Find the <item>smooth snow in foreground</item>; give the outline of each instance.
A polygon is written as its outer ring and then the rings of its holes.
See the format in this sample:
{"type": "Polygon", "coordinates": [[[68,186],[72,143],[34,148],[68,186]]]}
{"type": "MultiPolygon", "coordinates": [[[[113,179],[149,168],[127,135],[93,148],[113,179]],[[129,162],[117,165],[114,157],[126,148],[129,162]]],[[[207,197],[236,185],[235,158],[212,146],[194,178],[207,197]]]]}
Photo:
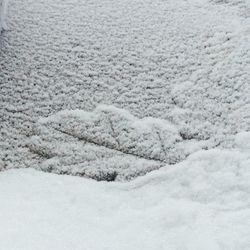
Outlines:
{"type": "Polygon", "coordinates": [[[92,180],[69,176],[61,176],[40,172],[30,169],[11,170],[0,173],[0,249],[9,250],[101,250],[142,250],[223,250],[250,250],[250,185],[249,181],[250,175],[250,133],[242,133],[237,135],[233,149],[227,150],[216,149],[194,153],[185,160],[174,167],[166,167],[139,178],[129,183],[118,183],[96,182],[92,180]]]}

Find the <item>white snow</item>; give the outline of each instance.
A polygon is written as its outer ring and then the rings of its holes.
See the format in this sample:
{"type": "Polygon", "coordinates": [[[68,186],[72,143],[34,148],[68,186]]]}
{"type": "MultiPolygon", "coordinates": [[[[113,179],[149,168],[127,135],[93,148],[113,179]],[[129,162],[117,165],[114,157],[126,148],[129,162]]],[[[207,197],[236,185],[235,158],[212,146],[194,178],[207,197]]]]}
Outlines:
{"type": "MultiPolygon", "coordinates": [[[[137,119],[135,123],[136,128],[142,127],[143,133],[136,132],[132,135],[140,137],[134,153],[162,158],[163,154],[159,152],[159,141],[158,139],[155,153],[145,149],[144,142],[156,143],[156,138],[140,141],[146,127],[152,129],[152,125],[144,125],[146,120],[157,119],[162,123],[174,125],[184,139],[183,143],[178,143],[181,148],[192,148],[191,152],[199,150],[203,146],[191,143],[188,147],[189,140],[202,141],[210,140],[222,146],[227,146],[229,138],[236,133],[250,130],[249,104],[250,80],[250,35],[249,0],[230,0],[224,1],[196,0],[181,1],[169,0],[135,0],[132,5],[130,0],[92,0],[86,1],[64,0],[12,0],[9,7],[8,30],[0,36],[0,82],[1,86],[0,113],[0,128],[1,132],[0,149],[1,164],[4,169],[37,166],[41,158],[27,148],[27,139],[34,135],[33,130],[40,118],[50,116],[64,110],[83,110],[83,112],[97,113],[96,108],[104,104],[118,108],[123,114],[128,113],[137,119]]],[[[135,164],[127,165],[135,160],[125,158],[128,177],[130,167],[132,176],[140,175],[156,168],[155,164],[151,167],[142,168],[134,175],[135,164]]],[[[94,127],[94,132],[98,134],[97,140],[115,145],[115,137],[94,127]]],[[[164,158],[169,164],[185,158],[190,152],[176,156],[176,150],[172,157],[164,158]]],[[[131,145],[131,140],[126,135],[121,140],[121,149],[131,145]]],[[[174,132],[168,139],[162,140],[165,147],[178,135],[174,132]]],[[[85,132],[93,139],[95,135],[89,127],[85,132]]],[[[61,163],[61,156],[52,161],[61,163]]],[[[115,122],[114,126],[121,126],[122,122],[115,122]]],[[[68,145],[69,151],[73,151],[74,146],[68,145]]],[[[123,162],[124,157],[120,156],[118,162],[123,162]]],[[[149,133],[149,137],[154,137],[156,133],[149,133]]],[[[82,135],[82,130],[73,132],[82,135]]],[[[50,139],[57,144],[59,139],[50,139]]],[[[111,128],[106,126],[102,123],[101,128],[111,128]]],[[[112,160],[112,165],[116,164],[117,160],[112,160]]],[[[110,165],[105,159],[103,164],[110,165]]],[[[64,147],[65,135],[61,147],[64,147]]],[[[50,132],[48,137],[53,138],[50,132]]]]}
{"type": "Polygon", "coordinates": [[[150,117],[141,119],[135,117],[126,111],[111,106],[101,105],[96,108],[93,112],[86,112],[81,110],[65,111],[60,112],[46,118],[40,119],[33,129],[33,136],[26,142],[29,150],[41,156],[37,168],[50,172],[86,176],[100,180],[101,179],[113,176],[113,180],[126,180],[131,179],[150,171],[161,167],[167,164],[174,164],[184,159],[190,154],[204,148],[210,148],[216,146],[216,142],[209,140],[184,139],[181,135],[181,130],[177,125],[164,120],[150,117]]]}
{"type": "MultiPolygon", "coordinates": [[[[117,183],[97,182],[78,177],[62,176],[40,172],[30,169],[11,170],[0,173],[0,249],[9,250],[66,250],[71,249],[78,250],[121,250],[125,249],[136,250],[140,249],[157,250],[226,250],[248,250],[250,246],[250,194],[250,151],[242,145],[229,150],[221,150],[215,149],[197,152],[173,167],[165,167],[128,183],[117,183]]],[[[236,136],[236,146],[240,139],[244,144],[249,145],[250,133],[236,136]]]]}
{"type": "MultiPolygon", "coordinates": [[[[8,12],[8,29],[0,34],[0,250],[219,250],[250,250],[250,124],[250,0],[129,0],[12,0],[8,12]]],[[[0,0],[0,31],[6,28],[7,1],[0,0]]]]}

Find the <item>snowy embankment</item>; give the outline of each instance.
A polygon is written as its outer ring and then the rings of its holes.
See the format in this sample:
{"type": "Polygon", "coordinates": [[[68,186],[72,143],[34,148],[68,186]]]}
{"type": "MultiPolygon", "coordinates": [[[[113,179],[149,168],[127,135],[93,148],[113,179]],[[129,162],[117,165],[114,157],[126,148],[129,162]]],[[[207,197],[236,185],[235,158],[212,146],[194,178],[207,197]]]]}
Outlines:
{"type": "Polygon", "coordinates": [[[178,250],[246,250],[250,249],[250,195],[250,168],[250,133],[240,133],[235,138],[232,148],[227,150],[214,149],[196,152],[174,167],[165,167],[128,183],[116,183],[98,182],[77,177],[53,175],[29,169],[11,170],[0,173],[0,195],[1,199],[0,214],[0,249],[17,250],[67,250],[71,249],[78,250],[128,250],[178,250]]]}
{"type": "Polygon", "coordinates": [[[7,0],[0,0],[0,34],[2,31],[3,30],[7,28],[6,22],[7,6],[7,0]]]}

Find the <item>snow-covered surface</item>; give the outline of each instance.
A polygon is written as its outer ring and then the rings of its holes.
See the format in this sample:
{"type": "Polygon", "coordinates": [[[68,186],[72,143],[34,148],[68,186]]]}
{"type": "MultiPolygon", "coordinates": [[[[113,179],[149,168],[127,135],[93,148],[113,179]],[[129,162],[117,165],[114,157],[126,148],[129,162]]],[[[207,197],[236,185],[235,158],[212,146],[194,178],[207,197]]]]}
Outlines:
{"type": "MultiPolygon", "coordinates": [[[[44,137],[43,133],[35,134],[39,118],[53,115],[64,110],[79,110],[96,114],[96,107],[105,104],[121,109],[123,114],[130,112],[140,127],[144,120],[156,122],[155,117],[165,126],[172,125],[181,132],[183,142],[177,144],[183,149],[189,140],[200,141],[213,141],[212,145],[228,146],[228,141],[233,134],[250,129],[249,107],[250,103],[250,35],[249,0],[229,0],[225,1],[205,0],[153,0],[102,0],[79,1],[75,0],[12,0],[9,7],[8,30],[0,36],[0,82],[1,86],[0,105],[0,128],[1,132],[0,151],[0,169],[36,166],[45,161],[26,145],[32,135],[37,135],[37,139],[44,137]]],[[[163,154],[158,150],[161,143],[163,148],[178,137],[175,131],[167,140],[155,139],[156,132],[149,132],[150,139],[136,142],[136,147],[129,151],[125,149],[133,143],[130,138],[124,137],[119,147],[122,155],[113,161],[113,165],[122,162],[126,162],[126,176],[142,174],[159,166],[146,163],[144,170],[140,164],[138,172],[134,159],[124,157],[124,149],[143,157],[142,161],[146,162],[144,155],[162,160],[163,154]],[[149,152],[143,142],[155,143],[156,152],[149,152]]],[[[102,147],[111,142],[113,151],[117,136],[107,139],[102,138],[113,125],[108,127],[103,123],[84,132],[92,141],[103,140],[94,147],[102,147]]],[[[163,162],[172,163],[183,159],[189,154],[178,156],[177,151],[171,156],[164,157],[163,162]]],[[[50,133],[46,139],[53,141],[47,146],[51,148],[61,143],[50,133]]],[[[133,135],[140,137],[153,124],[144,127],[133,135]]],[[[95,164],[91,164],[92,171],[99,171],[100,164],[98,156],[95,164]]],[[[65,161],[56,154],[57,159],[53,159],[52,169],[56,169],[57,162],[65,161]]],[[[66,161],[71,164],[74,154],[70,153],[66,161]]],[[[104,158],[103,165],[111,166],[109,161],[104,158]]],[[[82,136],[82,131],[73,130],[74,134],[82,136]]],[[[60,135],[64,144],[69,137],[60,135]]],[[[194,146],[194,151],[201,149],[202,145],[194,146]]],[[[113,126],[123,126],[121,120],[113,126]]],[[[67,144],[71,153],[75,147],[67,144]]],[[[94,151],[103,153],[103,147],[94,151]]],[[[78,127],[82,129],[88,122],[78,127]]],[[[133,126],[128,122],[128,130],[133,126]]],[[[66,117],[65,125],[70,124],[66,117]]],[[[163,125],[157,124],[156,130],[163,125]]]]}
{"type": "MultiPolygon", "coordinates": [[[[56,0],[12,0],[9,7],[8,29],[0,34],[0,250],[139,250],[250,250],[250,114],[250,0],[56,0]],[[75,176],[88,177],[96,180],[117,181],[121,182],[100,182],[75,176]],[[16,169],[29,166],[35,169],[16,169]],[[60,174],[44,173],[36,169],[60,174]]],[[[0,0],[0,29],[2,29],[5,8],[0,0]]]]}
{"type": "Polygon", "coordinates": [[[40,119],[34,128],[33,133],[34,135],[27,141],[27,145],[31,152],[35,153],[40,156],[40,160],[36,167],[45,171],[63,174],[67,174],[85,176],[99,180],[128,180],[168,164],[174,164],[184,159],[190,154],[202,149],[206,149],[217,146],[218,142],[207,140],[204,141],[200,140],[183,138],[182,129],[175,124],[160,119],[152,118],[139,119],[121,109],[103,105],[98,107],[92,112],[86,112],[81,110],[67,111],[62,111],[47,118],[40,119]]]}
{"type": "Polygon", "coordinates": [[[2,31],[7,28],[6,22],[7,8],[7,0],[0,0],[0,35],[2,31]]]}
{"type": "Polygon", "coordinates": [[[224,150],[215,149],[197,152],[182,162],[172,167],[164,167],[128,183],[117,183],[97,182],[83,178],[50,174],[30,169],[9,170],[0,173],[0,249],[9,250],[83,250],[128,250],[136,250],[140,249],[149,250],[246,250],[250,249],[250,181],[250,133],[242,133],[237,136],[232,149],[224,150]]]}

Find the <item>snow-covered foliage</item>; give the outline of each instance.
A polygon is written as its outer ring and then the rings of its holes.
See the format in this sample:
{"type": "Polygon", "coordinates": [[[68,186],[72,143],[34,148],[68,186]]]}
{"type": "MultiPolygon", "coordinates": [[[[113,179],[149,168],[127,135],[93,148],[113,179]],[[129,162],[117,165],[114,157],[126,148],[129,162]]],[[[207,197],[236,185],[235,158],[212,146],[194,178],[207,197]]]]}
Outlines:
{"type": "Polygon", "coordinates": [[[228,150],[216,149],[197,152],[174,167],[166,167],[128,183],[98,183],[91,180],[67,176],[50,175],[29,169],[25,170],[12,170],[0,173],[0,195],[1,199],[0,214],[0,249],[9,250],[65,250],[71,249],[78,250],[86,249],[97,250],[139,250],[178,250],[246,250],[250,249],[250,197],[249,193],[250,187],[250,133],[242,133],[237,135],[233,142],[234,147],[228,150]]]}
{"type": "Polygon", "coordinates": [[[99,180],[117,180],[130,179],[168,164],[174,164],[186,158],[189,154],[202,149],[212,147],[216,143],[209,140],[204,141],[183,137],[182,131],[180,131],[177,125],[166,121],[154,118],[150,118],[138,119],[126,111],[110,106],[99,106],[92,112],[87,112],[79,110],[71,111],[63,111],[50,117],[40,120],[34,129],[33,135],[27,144],[32,152],[41,156],[42,164],[38,164],[43,170],[58,173],[86,176],[99,180]]]}
{"type": "Polygon", "coordinates": [[[7,28],[6,22],[7,6],[7,0],[0,0],[0,34],[2,31],[3,30],[7,28]]]}

